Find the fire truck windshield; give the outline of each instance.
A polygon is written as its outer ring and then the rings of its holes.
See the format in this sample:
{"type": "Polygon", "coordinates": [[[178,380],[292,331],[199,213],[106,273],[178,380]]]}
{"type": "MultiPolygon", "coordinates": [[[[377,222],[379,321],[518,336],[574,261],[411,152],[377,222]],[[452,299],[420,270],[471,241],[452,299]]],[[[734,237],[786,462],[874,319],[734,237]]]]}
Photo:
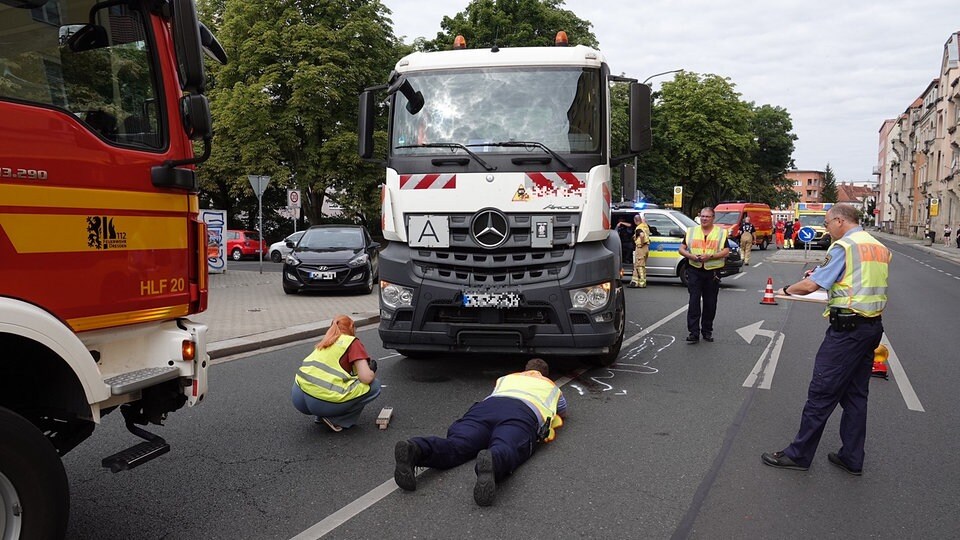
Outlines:
{"type": "Polygon", "coordinates": [[[577,154],[596,153],[600,151],[603,131],[601,93],[602,88],[599,70],[582,68],[485,68],[469,70],[456,70],[406,73],[406,79],[424,96],[425,106],[415,115],[406,110],[406,98],[397,92],[392,127],[393,155],[450,154],[449,148],[428,146],[432,143],[449,143],[468,146],[476,152],[499,153],[535,152],[539,146],[501,144],[496,146],[483,144],[510,141],[534,141],[558,153],[577,154]]]}
{"type": "Polygon", "coordinates": [[[95,2],[88,0],[59,0],[31,9],[12,8],[5,2],[0,7],[0,71],[0,98],[61,108],[83,121],[87,128],[115,144],[158,149],[166,146],[160,135],[157,85],[153,62],[154,57],[141,12],[133,7],[136,3],[111,5],[95,11],[95,25],[88,25],[88,16],[95,2]],[[81,31],[93,39],[70,39],[81,31]]]}

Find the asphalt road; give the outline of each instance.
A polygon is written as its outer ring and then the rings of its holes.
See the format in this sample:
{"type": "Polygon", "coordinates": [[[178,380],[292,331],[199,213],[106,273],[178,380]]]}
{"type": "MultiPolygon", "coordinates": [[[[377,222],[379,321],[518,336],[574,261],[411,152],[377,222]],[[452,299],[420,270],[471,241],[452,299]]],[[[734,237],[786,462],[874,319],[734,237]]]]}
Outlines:
{"type": "Polygon", "coordinates": [[[173,445],[171,453],[130,472],[112,474],[100,468],[100,458],[134,442],[117,415],[106,417],[98,435],[65,457],[72,493],[70,538],[291,538],[325,520],[329,538],[860,538],[948,538],[959,529],[960,472],[950,459],[960,444],[956,396],[958,383],[955,306],[960,305],[960,267],[907,246],[889,244],[894,251],[890,303],[884,317],[885,330],[902,370],[889,380],[872,379],[865,475],[856,479],[829,465],[825,455],[839,447],[839,410],[826,429],[817,458],[808,472],[780,471],[761,465],[760,453],[784,448],[796,432],[815,353],[825,327],[819,305],[782,301],[776,306],[758,305],[768,275],[778,286],[799,279],[805,264],[765,262],[774,251],[754,252],[754,263],[740,277],[724,279],[714,343],[685,344],[686,291],[676,281],[655,279],[647,289],[627,289],[629,341],[612,369],[589,369],[568,360],[550,361],[570,404],[569,417],[555,442],[545,446],[498,490],[495,506],[479,509],[472,500],[473,468],[469,464],[447,472],[426,471],[413,494],[392,489],[393,447],[397,440],[419,434],[442,434],[453,419],[489,392],[496,377],[522,367],[522,359],[452,358],[433,361],[410,360],[381,348],[374,328],[358,334],[379,364],[384,390],[354,429],[335,434],[294,410],[288,397],[294,371],[312,343],[302,343],[213,365],[209,397],[202,406],[172,415],[166,427],[156,430],[173,445]],[[387,431],[377,430],[373,422],[382,405],[396,408],[387,431]],[[752,388],[743,384],[758,363],[769,370],[752,388]],[[750,344],[736,331],[763,321],[750,344]],[[772,373],[775,347],[767,347],[783,333],[782,349],[772,373]]]}

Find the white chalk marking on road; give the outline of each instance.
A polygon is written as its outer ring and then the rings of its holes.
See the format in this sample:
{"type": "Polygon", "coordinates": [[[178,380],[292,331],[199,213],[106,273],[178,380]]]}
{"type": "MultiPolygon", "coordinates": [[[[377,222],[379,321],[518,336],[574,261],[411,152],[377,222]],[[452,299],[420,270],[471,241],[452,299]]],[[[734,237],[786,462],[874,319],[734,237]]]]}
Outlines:
{"type": "Polygon", "coordinates": [[[886,334],[884,333],[881,339],[881,343],[887,347],[889,354],[887,362],[890,371],[899,388],[908,409],[920,412],[925,412],[905,372],[905,371],[886,334]]]}
{"type": "MultiPolygon", "coordinates": [[[[330,532],[360,513],[378,502],[399,488],[393,478],[385,482],[355,500],[294,537],[292,540],[313,540],[318,539],[330,532]]],[[[624,347],[642,338],[654,330],[688,309],[685,305],[664,318],[624,341],[621,347],[624,347]]],[[[554,382],[558,387],[562,387],[589,369],[584,368],[574,372],[571,376],[564,376],[554,382]]],[[[584,393],[582,389],[574,385],[581,395],[584,393]]]]}
{"type": "Polygon", "coordinates": [[[746,289],[740,288],[723,288],[720,290],[724,291],[735,292],[746,292],[746,289]]]}
{"type": "Polygon", "coordinates": [[[739,279],[745,275],[745,272],[740,272],[735,276],[729,279],[734,280],[735,280],[739,279]]]}

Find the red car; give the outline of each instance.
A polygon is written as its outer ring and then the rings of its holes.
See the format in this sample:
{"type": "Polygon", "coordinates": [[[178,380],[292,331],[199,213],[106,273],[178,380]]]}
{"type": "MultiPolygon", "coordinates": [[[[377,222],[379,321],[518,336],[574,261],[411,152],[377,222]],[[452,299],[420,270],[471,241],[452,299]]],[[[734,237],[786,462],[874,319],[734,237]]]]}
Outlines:
{"type": "Polygon", "coordinates": [[[228,230],[226,235],[227,239],[227,252],[232,260],[238,261],[245,257],[252,257],[259,258],[261,253],[265,253],[267,247],[265,243],[261,238],[259,232],[246,230],[228,230]]]}

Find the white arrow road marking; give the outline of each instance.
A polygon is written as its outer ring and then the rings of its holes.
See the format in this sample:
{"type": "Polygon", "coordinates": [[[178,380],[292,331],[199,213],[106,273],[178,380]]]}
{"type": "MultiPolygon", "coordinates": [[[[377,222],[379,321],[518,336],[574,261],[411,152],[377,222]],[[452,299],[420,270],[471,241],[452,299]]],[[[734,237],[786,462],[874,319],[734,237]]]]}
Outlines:
{"type": "Polygon", "coordinates": [[[898,357],[884,332],[880,342],[887,347],[889,354],[887,362],[890,371],[900,390],[906,405],[909,410],[921,412],[925,412],[900,362],[898,357]]]}
{"type": "Polygon", "coordinates": [[[761,327],[764,321],[762,320],[756,323],[737,329],[737,333],[750,345],[756,335],[768,336],[771,340],[764,349],[753,369],[743,383],[743,387],[753,387],[759,381],[758,389],[770,389],[781,352],[784,338],[783,334],[770,330],[762,330],[761,327]],[[764,362],[768,357],[769,352],[769,361],[764,362]]]}

